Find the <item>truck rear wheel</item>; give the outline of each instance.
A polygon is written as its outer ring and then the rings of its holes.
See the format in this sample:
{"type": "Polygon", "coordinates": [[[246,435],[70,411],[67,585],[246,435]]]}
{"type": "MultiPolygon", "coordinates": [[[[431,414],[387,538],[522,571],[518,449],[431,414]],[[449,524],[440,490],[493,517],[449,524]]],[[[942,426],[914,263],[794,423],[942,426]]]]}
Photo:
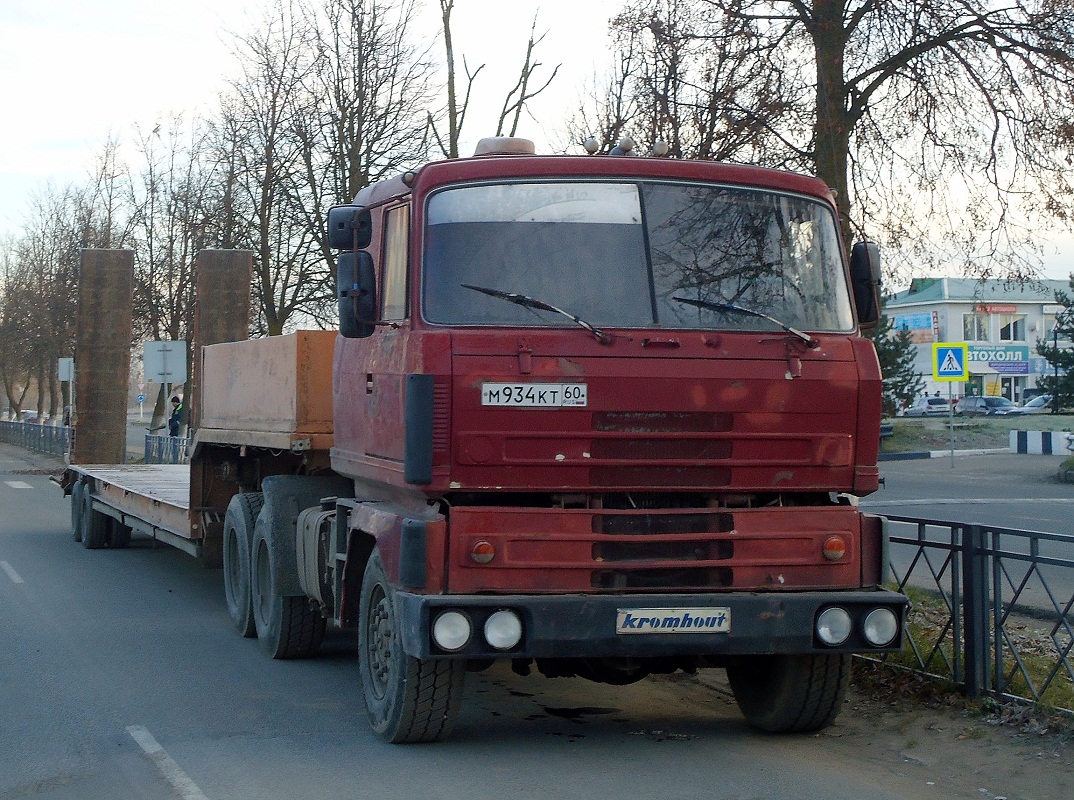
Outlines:
{"type": "Polygon", "coordinates": [[[83,546],[87,549],[102,549],[107,543],[108,539],[110,518],[104,514],[92,508],[92,500],[91,485],[83,482],[82,493],[82,508],[81,521],[83,546]]]}
{"type": "Polygon", "coordinates": [[[73,484],[71,495],[71,523],[73,539],[76,542],[82,542],[83,536],[83,501],[84,481],[80,479],[73,484]]]}
{"type": "Polygon", "coordinates": [[[304,596],[282,596],[280,584],[279,548],[286,546],[283,542],[275,543],[270,540],[272,529],[270,525],[256,524],[251,551],[251,587],[252,613],[260,646],[264,652],[274,659],[302,658],[313,654],[323,639],[327,622],[317,609],[311,607],[309,599],[304,596]]]}
{"type": "Polygon", "coordinates": [[[419,659],[408,656],[403,650],[393,590],[386,580],[379,552],[374,551],[366,566],[361,591],[359,621],[359,662],[362,687],[368,716],[372,727],[377,734],[391,743],[412,743],[436,741],[449,735],[460,707],[466,671],[466,660],[419,659]]]}
{"type": "Polygon", "coordinates": [[[223,537],[223,567],[226,604],[235,628],[243,637],[252,637],[257,633],[253,616],[251,594],[251,548],[257,516],[264,503],[263,493],[239,493],[232,498],[226,510],[223,537]]]}
{"type": "Polygon", "coordinates": [[[746,657],[727,667],[730,684],[739,707],[750,726],[769,732],[804,732],[820,730],[834,721],[843,704],[849,680],[852,656],[848,654],[831,654],[819,655],[797,654],[746,657]]]}

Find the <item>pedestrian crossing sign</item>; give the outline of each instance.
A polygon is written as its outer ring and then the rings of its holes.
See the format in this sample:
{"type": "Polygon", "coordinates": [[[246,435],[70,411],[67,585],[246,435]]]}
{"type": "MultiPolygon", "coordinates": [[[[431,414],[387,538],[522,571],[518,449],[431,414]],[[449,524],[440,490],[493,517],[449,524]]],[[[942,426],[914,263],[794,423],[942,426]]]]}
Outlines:
{"type": "Polygon", "coordinates": [[[932,354],[933,377],[935,381],[957,381],[964,382],[968,380],[968,345],[963,343],[934,343],[932,354]]]}

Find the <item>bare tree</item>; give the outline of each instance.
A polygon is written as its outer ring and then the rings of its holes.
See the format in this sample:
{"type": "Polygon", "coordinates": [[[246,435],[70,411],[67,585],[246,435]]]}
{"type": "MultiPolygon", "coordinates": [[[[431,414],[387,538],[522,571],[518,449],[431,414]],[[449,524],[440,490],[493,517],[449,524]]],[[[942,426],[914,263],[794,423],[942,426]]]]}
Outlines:
{"type": "Polygon", "coordinates": [[[439,0],[440,4],[446,68],[446,88],[447,100],[444,114],[447,126],[446,137],[440,133],[436,116],[429,112],[427,120],[433,137],[444,158],[459,158],[459,143],[475,80],[485,65],[481,64],[472,72],[463,56],[463,68],[467,78],[465,89],[460,104],[456,76],[456,64],[451,22],[451,16],[454,9],[454,0],[439,0]]]}
{"type": "Polygon", "coordinates": [[[307,8],[306,16],[313,22],[313,46],[317,55],[304,82],[301,113],[295,115],[294,133],[301,170],[292,187],[291,210],[314,236],[309,257],[319,270],[321,302],[310,296],[302,311],[324,325],[335,317],[334,254],[327,242],[325,214],[329,206],[350,200],[366,185],[420,164],[427,156],[426,108],[434,101],[433,67],[424,48],[414,44],[412,31],[417,11],[415,0],[320,0],[321,6],[307,8]]]}
{"type": "Polygon", "coordinates": [[[505,135],[504,126],[507,119],[511,118],[511,125],[506,135],[515,136],[522,113],[528,101],[543,92],[555,78],[561,65],[554,67],[548,78],[536,89],[531,89],[530,84],[542,63],[533,61],[535,48],[542,42],[546,34],[536,37],[537,20],[535,16],[533,21],[524,59],[516,84],[506,95],[497,126],[496,136],[505,135]]]}
{"type": "Polygon", "coordinates": [[[116,224],[118,184],[122,172],[117,168],[114,142],[103,149],[96,173],[84,187],[48,188],[33,197],[22,236],[6,246],[4,254],[3,290],[0,294],[0,378],[14,410],[19,411],[27,398],[32,398],[40,418],[47,412],[53,419],[67,402],[56,375],[56,359],[73,354],[74,336],[74,305],[77,299],[79,254],[82,248],[122,246],[124,232],[116,224]]]}
{"type": "Polygon", "coordinates": [[[236,42],[243,75],[232,81],[232,89],[225,106],[228,117],[223,128],[237,132],[235,192],[245,195],[237,201],[250,210],[252,218],[240,246],[249,246],[255,253],[254,295],[268,334],[281,334],[290,317],[310,298],[318,295],[317,281],[308,280],[312,266],[309,256],[310,230],[288,211],[294,187],[301,174],[301,149],[293,134],[297,114],[301,113],[303,85],[312,68],[312,28],[301,7],[288,0],[281,0],[265,14],[263,27],[236,42]]]}
{"type": "MultiPolygon", "coordinates": [[[[442,33],[445,50],[447,103],[443,116],[446,120],[446,137],[440,130],[437,116],[430,112],[428,116],[428,124],[437,147],[445,158],[459,158],[459,145],[476,78],[485,65],[481,65],[471,71],[464,55],[462,61],[467,83],[460,103],[456,77],[456,57],[452,35],[451,16],[454,9],[454,0],[440,0],[442,33]]],[[[559,64],[553,69],[552,73],[538,89],[530,89],[535,72],[543,65],[533,60],[536,48],[545,36],[535,37],[536,23],[535,17],[532,27],[524,58],[516,85],[506,94],[497,128],[497,135],[502,135],[506,121],[511,118],[510,136],[515,134],[520,117],[528,102],[546,89],[558,73],[559,64]]]]}
{"type": "Polygon", "coordinates": [[[867,229],[908,263],[956,262],[968,273],[985,276],[998,269],[1015,278],[1027,277],[1034,263],[1028,215],[1052,215],[1066,221],[1072,188],[1066,160],[1074,146],[1074,129],[1067,112],[1074,96],[1074,5],[1054,0],[1037,5],[979,0],[938,0],[929,3],[865,0],[650,0],[639,9],[622,15],[613,24],[635,67],[632,89],[639,113],[629,121],[636,130],[668,137],[684,156],[745,160],[812,171],[834,188],[842,204],[844,235],[867,229]]]}
{"type": "MultiPolygon", "coordinates": [[[[141,171],[132,178],[129,189],[130,219],[133,245],[136,251],[134,301],[134,342],[162,340],[190,342],[193,321],[196,254],[203,247],[210,246],[217,241],[215,171],[209,157],[209,127],[197,117],[188,123],[179,115],[157,123],[150,133],[140,136],[137,148],[142,160],[141,171]]],[[[163,386],[154,401],[153,426],[160,427],[166,400],[163,386]]]]}

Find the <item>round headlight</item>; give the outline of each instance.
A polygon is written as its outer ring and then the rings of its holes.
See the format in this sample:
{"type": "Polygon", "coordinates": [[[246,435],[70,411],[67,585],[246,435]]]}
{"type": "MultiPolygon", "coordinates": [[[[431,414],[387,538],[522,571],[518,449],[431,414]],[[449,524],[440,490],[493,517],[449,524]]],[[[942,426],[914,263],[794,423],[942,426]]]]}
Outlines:
{"type": "Polygon", "coordinates": [[[898,634],[899,624],[896,614],[890,608],[876,608],[866,616],[863,625],[863,635],[869,643],[875,646],[885,646],[892,642],[898,634]]]}
{"type": "Polygon", "coordinates": [[[487,620],[484,627],[485,640],[494,648],[501,650],[508,650],[516,646],[522,637],[522,624],[517,614],[509,610],[500,610],[491,615],[487,620]]]}
{"type": "Polygon", "coordinates": [[[446,611],[438,616],[433,623],[432,634],[435,643],[442,649],[448,651],[456,651],[462,649],[470,640],[472,629],[470,620],[463,613],[456,611],[446,611]]]}
{"type": "Polygon", "coordinates": [[[816,627],[817,636],[825,645],[836,646],[843,644],[850,636],[852,629],[852,622],[849,613],[841,607],[831,607],[824,610],[817,618],[816,627]]]}

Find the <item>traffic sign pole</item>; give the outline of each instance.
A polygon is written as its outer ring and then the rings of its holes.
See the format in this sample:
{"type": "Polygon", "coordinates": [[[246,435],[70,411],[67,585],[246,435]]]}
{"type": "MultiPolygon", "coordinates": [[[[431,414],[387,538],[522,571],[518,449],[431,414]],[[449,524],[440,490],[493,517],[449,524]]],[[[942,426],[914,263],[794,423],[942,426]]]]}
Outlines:
{"type": "Polygon", "coordinates": [[[968,345],[964,343],[955,343],[942,342],[933,344],[932,356],[933,377],[936,382],[948,382],[949,420],[949,439],[952,469],[955,465],[954,446],[954,417],[953,382],[968,382],[969,371],[968,366],[968,345]]]}

